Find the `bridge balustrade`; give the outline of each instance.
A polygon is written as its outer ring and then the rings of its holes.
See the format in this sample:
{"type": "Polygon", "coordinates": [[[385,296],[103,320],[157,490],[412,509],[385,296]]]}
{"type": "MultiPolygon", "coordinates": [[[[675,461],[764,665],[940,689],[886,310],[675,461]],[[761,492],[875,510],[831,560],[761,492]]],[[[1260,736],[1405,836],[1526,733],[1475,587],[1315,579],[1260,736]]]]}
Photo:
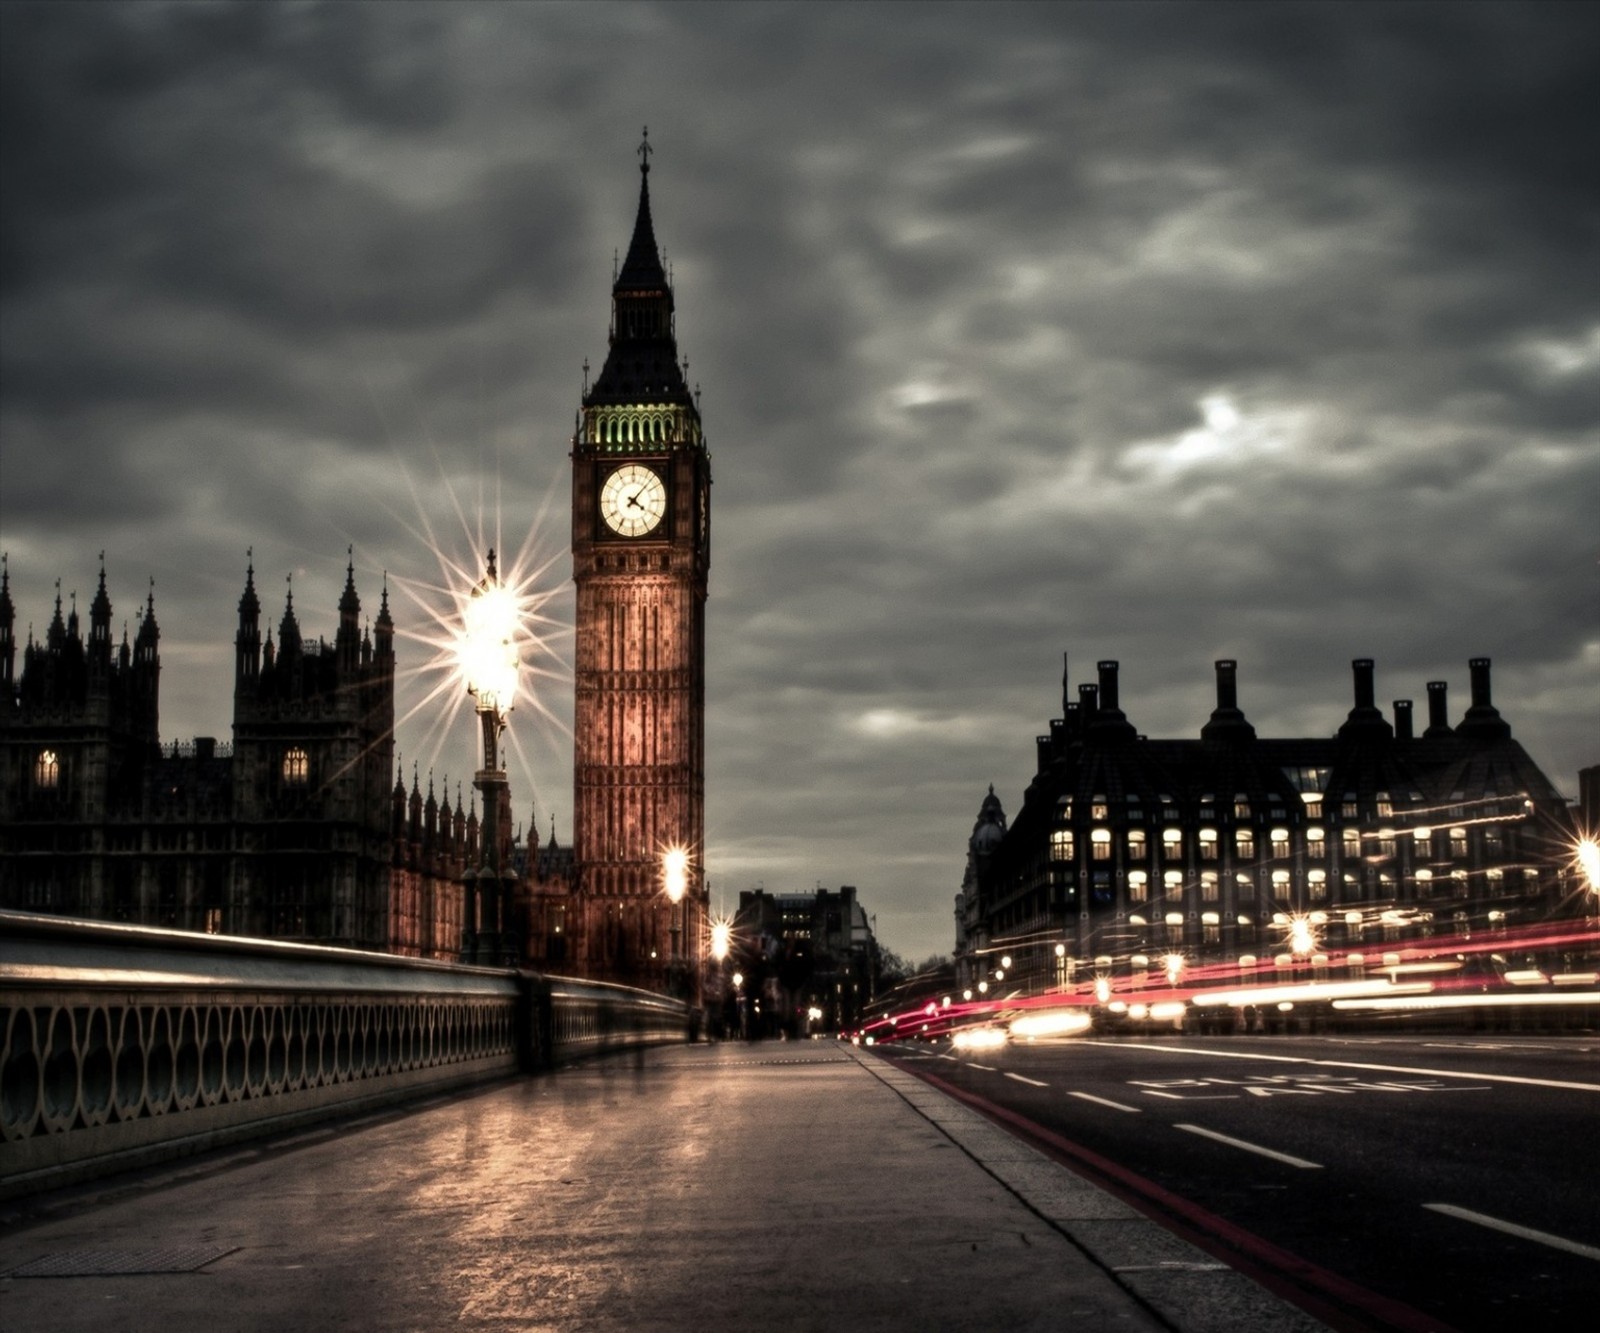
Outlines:
{"type": "Polygon", "coordinates": [[[686,1039],[689,1015],[681,1002],[624,987],[350,950],[0,912],[0,1197],[8,1197],[381,1105],[423,1096],[618,1048],[686,1039]]]}

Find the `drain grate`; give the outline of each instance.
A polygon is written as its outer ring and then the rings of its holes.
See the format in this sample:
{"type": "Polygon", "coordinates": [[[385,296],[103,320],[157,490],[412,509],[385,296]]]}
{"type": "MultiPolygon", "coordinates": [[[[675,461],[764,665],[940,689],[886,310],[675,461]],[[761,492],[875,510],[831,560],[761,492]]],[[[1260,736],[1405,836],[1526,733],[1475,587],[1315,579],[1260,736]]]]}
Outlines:
{"type": "Polygon", "coordinates": [[[5,1276],[12,1278],[41,1278],[134,1275],[195,1272],[241,1247],[237,1246],[204,1245],[200,1246],[177,1246],[148,1249],[114,1249],[67,1251],[46,1255],[10,1271],[5,1276]]]}

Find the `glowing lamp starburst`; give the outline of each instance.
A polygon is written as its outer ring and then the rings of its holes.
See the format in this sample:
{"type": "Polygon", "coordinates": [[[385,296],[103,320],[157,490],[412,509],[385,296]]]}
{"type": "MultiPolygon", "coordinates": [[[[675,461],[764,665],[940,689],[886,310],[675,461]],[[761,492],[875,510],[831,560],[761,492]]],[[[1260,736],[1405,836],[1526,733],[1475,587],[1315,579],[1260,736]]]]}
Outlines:
{"type": "Polygon", "coordinates": [[[1579,840],[1575,848],[1575,861],[1586,881],[1587,889],[1592,893],[1600,894],[1600,841],[1593,837],[1585,837],[1579,840]]]}
{"type": "Polygon", "coordinates": [[[716,921],[711,924],[710,937],[710,945],[712,956],[720,962],[729,955],[731,948],[731,924],[725,921],[716,921]]]}
{"type": "Polygon", "coordinates": [[[514,706],[520,668],[519,629],[522,613],[515,592],[500,582],[491,556],[488,575],[474,587],[463,608],[462,626],[457,646],[458,668],[469,692],[477,699],[479,707],[505,715],[514,706]]]}
{"type": "Polygon", "coordinates": [[[667,850],[662,859],[664,888],[669,899],[675,904],[681,901],[687,891],[689,858],[686,850],[674,847],[667,850]]]}

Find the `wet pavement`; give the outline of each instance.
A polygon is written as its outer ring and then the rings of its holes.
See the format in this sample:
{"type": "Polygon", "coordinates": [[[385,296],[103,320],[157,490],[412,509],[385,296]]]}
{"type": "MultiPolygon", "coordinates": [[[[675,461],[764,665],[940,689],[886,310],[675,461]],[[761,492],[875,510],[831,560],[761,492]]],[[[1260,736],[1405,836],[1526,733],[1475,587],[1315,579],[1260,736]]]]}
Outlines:
{"type": "Polygon", "coordinates": [[[14,1205],[0,1241],[0,1328],[35,1330],[508,1328],[578,1330],[892,1329],[1307,1330],[1318,1325],[940,1093],[873,1056],[828,1042],[678,1047],[590,1062],[549,1075],[503,1083],[14,1205]],[[1114,1237],[1125,1262],[1106,1265],[1104,1245],[1083,1244],[1083,1228],[1114,1237]]]}

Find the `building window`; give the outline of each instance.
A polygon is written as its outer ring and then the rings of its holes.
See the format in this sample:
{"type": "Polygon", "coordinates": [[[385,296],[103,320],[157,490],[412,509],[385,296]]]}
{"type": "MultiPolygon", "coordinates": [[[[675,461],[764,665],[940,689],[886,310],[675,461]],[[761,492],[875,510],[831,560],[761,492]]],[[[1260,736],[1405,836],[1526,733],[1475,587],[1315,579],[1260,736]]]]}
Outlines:
{"type": "Polygon", "coordinates": [[[1347,942],[1353,944],[1361,942],[1364,932],[1364,919],[1362,913],[1354,910],[1346,913],[1344,918],[1346,938],[1347,942]]]}
{"type": "Polygon", "coordinates": [[[1381,791],[1375,794],[1376,807],[1375,812],[1377,818],[1389,818],[1393,816],[1393,806],[1389,792],[1381,791]]]}
{"type": "Polygon", "coordinates": [[[1234,800],[1233,812],[1236,819],[1248,819],[1251,815],[1251,808],[1247,795],[1243,793],[1237,793],[1234,800]]]}
{"type": "Polygon", "coordinates": [[[1498,828],[1489,828],[1484,830],[1484,847],[1485,855],[1490,858],[1500,858],[1504,856],[1504,835],[1502,830],[1498,828]]]}
{"type": "Polygon", "coordinates": [[[35,769],[35,784],[38,789],[46,791],[55,791],[59,784],[59,760],[55,750],[45,749],[40,752],[37,758],[35,769]]]}
{"type": "Polygon", "coordinates": [[[1377,846],[1378,856],[1383,859],[1392,859],[1396,854],[1396,842],[1394,830],[1389,828],[1382,828],[1378,831],[1377,846]]]}
{"type": "Polygon", "coordinates": [[[1358,830],[1352,829],[1344,829],[1342,843],[1343,855],[1346,860],[1359,860],[1362,854],[1360,834],[1358,830]]]}
{"type": "Polygon", "coordinates": [[[1204,902],[1218,902],[1220,895],[1219,878],[1216,872],[1212,871],[1201,872],[1201,897],[1204,902]]]}
{"type": "Polygon", "coordinates": [[[1183,890],[1182,883],[1183,877],[1181,871],[1169,870],[1164,873],[1163,878],[1164,893],[1168,898],[1181,900],[1183,890]]]}
{"type": "Polygon", "coordinates": [[[1112,853],[1112,836],[1110,830],[1105,828],[1094,828],[1091,833],[1091,853],[1094,860],[1101,861],[1110,860],[1112,853]]]}
{"type": "Polygon", "coordinates": [[[1144,902],[1148,900],[1148,880],[1147,873],[1143,871],[1131,871],[1128,876],[1128,897],[1131,902],[1144,902]]]}
{"type": "Polygon", "coordinates": [[[1130,829],[1127,833],[1127,854],[1129,859],[1135,861],[1142,861],[1146,858],[1147,847],[1145,829],[1130,829]]]}
{"type": "Polygon", "coordinates": [[[1276,898],[1282,898],[1288,896],[1290,892],[1290,872],[1286,870],[1274,870],[1271,874],[1272,891],[1276,898]]]}
{"type": "Polygon", "coordinates": [[[1346,820],[1353,820],[1359,818],[1356,793],[1347,792],[1343,796],[1343,800],[1341,804],[1341,817],[1346,820]]]}
{"type": "Polygon", "coordinates": [[[289,786],[304,786],[308,778],[308,756],[306,751],[299,747],[293,747],[285,752],[282,764],[282,774],[284,783],[289,786]]]}
{"type": "Polygon", "coordinates": [[[1488,886],[1492,892],[1499,892],[1503,890],[1504,884],[1504,870],[1499,868],[1490,868],[1485,872],[1488,886]]]}
{"type": "Polygon", "coordinates": [[[1308,891],[1310,899],[1314,901],[1325,901],[1327,897],[1327,880],[1325,871],[1319,869],[1308,872],[1308,891]]]}
{"type": "Polygon", "coordinates": [[[1319,827],[1311,827],[1306,830],[1307,853],[1313,859],[1321,860],[1326,858],[1326,838],[1325,831],[1319,827]]]}
{"type": "Polygon", "coordinates": [[[1416,871],[1417,892],[1419,897],[1426,897],[1431,895],[1433,888],[1433,872],[1427,868],[1416,871]]]}
{"type": "Polygon", "coordinates": [[[1274,827],[1270,833],[1270,840],[1273,857],[1287,857],[1289,853],[1289,833],[1286,827],[1274,827]]]}
{"type": "Polygon", "coordinates": [[[1075,843],[1073,830],[1068,829],[1058,829],[1051,832],[1051,856],[1053,860],[1060,862],[1071,862],[1075,857],[1075,843]]]}
{"type": "Polygon", "coordinates": [[[1236,831],[1235,837],[1237,858],[1245,860],[1253,859],[1255,852],[1255,843],[1253,830],[1246,828],[1241,828],[1236,831]]]}
{"type": "Polygon", "coordinates": [[[1091,797],[1091,820],[1102,821],[1108,819],[1108,808],[1105,796],[1101,794],[1096,794],[1091,797]]]}
{"type": "Polygon", "coordinates": [[[1198,836],[1199,844],[1199,852],[1201,860],[1216,860],[1218,856],[1218,834],[1215,828],[1206,827],[1199,830],[1198,836]]]}
{"type": "Polygon", "coordinates": [[[1165,828],[1162,833],[1162,839],[1165,858],[1169,860],[1181,859],[1182,853],[1182,831],[1176,828],[1165,828]]]}
{"type": "Polygon", "coordinates": [[[1452,827],[1449,831],[1449,853],[1452,858],[1463,859],[1468,856],[1468,847],[1467,830],[1463,827],[1452,827]]]}
{"type": "Polygon", "coordinates": [[[1221,942],[1219,913],[1207,912],[1202,915],[1202,939],[1205,944],[1217,945],[1221,942]]]}
{"type": "Polygon", "coordinates": [[[1421,860],[1431,860],[1433,855],[1432,834],[1432,828],[1424,826],[1413,830],[1414,856],[1421,860]]]}

